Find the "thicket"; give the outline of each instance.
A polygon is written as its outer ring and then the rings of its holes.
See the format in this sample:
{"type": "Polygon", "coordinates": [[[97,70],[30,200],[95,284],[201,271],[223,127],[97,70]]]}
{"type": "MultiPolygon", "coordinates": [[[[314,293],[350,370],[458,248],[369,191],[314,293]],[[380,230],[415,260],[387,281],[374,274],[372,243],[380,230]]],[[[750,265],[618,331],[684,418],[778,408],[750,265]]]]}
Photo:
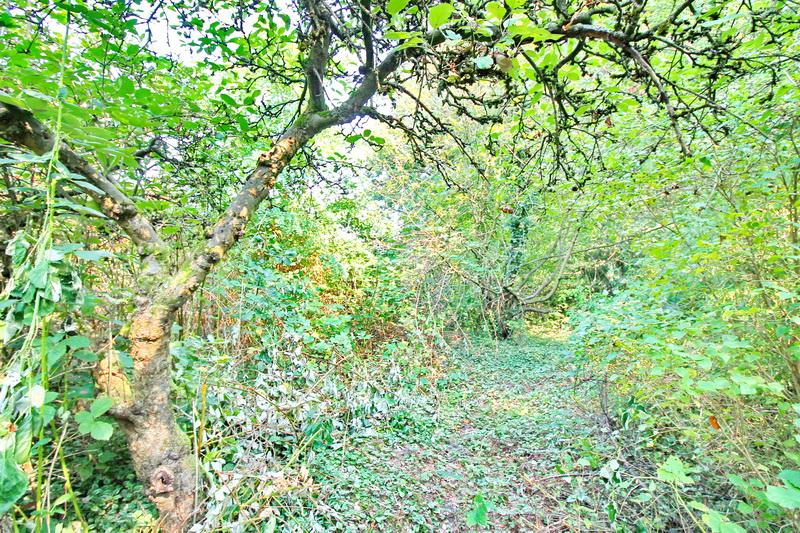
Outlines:
{"type": "Polygon", "coordinates": [[[800,505],[800,324],[798,287],[800,144],[799,6],[794,1],[594,2],[327,3],[314,0],[290,6],[269,3],[23,2],[0,4],[0,160],[2,216],[0,435],[0,512],[17,530],[128,530],[158,526],[168,530],[334,530],[345,527],[322,477],[329,452],[384,425],[406,427],[409,406],[425,405],[445,380],[449,354],[463,339],[523,337],[535,328],[559,328],[570,335],[576,381],[594,386],[604,432],[558,473],[601,477],[609,530],[766,531],[797,528],[800,505]]]}

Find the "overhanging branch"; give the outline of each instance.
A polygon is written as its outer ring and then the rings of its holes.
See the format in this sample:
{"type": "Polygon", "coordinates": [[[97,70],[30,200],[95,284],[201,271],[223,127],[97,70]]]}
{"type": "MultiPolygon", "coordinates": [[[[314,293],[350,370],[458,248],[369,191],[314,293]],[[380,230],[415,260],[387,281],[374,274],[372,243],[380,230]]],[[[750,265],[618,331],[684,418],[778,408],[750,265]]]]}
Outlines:
{"type": "MultiPolygon", "coordinates": [[[[97,203],[104,214],[118,224],[136,246],[144,266],[144,274],[151,279],[162,272],[160,261],[169,249],[149,220],[140,213],[132,200],[119,189],[114,182],[96,169],[85,159],[70,148],[66,143],[62,142],[58,149],[59,160],[69,171],[82,177],[91,187],[79,187],[97,203]]],[[[55,135],[30,112],[11,104],[0,102],[0,137],[20,148],[26,149],[40,155],[53,151],[55,144],[55,135]]]]}

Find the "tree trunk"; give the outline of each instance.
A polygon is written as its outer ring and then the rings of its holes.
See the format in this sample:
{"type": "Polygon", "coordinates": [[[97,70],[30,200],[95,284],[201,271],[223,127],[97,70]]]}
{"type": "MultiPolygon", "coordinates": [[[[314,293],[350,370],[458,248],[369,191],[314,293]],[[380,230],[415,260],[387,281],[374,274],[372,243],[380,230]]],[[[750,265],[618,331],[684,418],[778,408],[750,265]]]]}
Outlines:
{"type": "Polygon", "coordinates": [[[106,359],[99,367],[95,375],[99,389],[116,400],[112,411],[126,437],[133,464],[138,477],[144,485],[146,495],[158,507],[160,528],[167,533],[179,533],[188,528],[196,511],[196,494],[198,489],[197,466],[190,441],[177,425],[170,396],[172,387],[171,358],[169,351],[171,328],[178,312],[202,284],[210,271],[243,234],[245,225],[274,183],[277,176],[296,153],[298,147],[308,139],[302,130],[292,129],[261,157],[242,190],[210,233],[208,239],[195,256],[164,283],[152,288],[148,297],[144,297],[132,321],[129,335],[133,362],[132,382],[128,381],[117,360],[106,359]]]}
{"type": "Polygon", "coordinates": [[[145,486],[145,494],[158,508],[162,530],[170,533],[183,531],[190,524],[195,508],[195,498],[197,487],[197,471],[190,441],[177,425],[170,398],[172,380],[171,375],[171,360],[169,351],[170,333],[175,313],[163,307],[150,305],[137,312],[132,322],[130,335],[134,365],[133,398],[130,404],[119,410],[117,418],[126,437],[135,471],[145,486]]]}

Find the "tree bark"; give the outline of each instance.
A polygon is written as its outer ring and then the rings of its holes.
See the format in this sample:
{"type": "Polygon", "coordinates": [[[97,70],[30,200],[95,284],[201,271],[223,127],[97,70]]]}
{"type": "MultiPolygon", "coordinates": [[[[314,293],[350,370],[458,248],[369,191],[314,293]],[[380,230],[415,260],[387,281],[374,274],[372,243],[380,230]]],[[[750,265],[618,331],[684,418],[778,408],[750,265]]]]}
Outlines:
{"type": "Polygon", "coordinates": [[[123,410],[118,410],[117,420],[126,437],[132,461],[138,477],[145,485],[145,495],[154,502],[159,512],[161,529],[167,532],[182,532],[191,521],[195,510],[195,496],[197,488],[197,467],[189,439],[179,427],[174,417],[171,399],[171,360],[169,351],[170,333],[175,313],[157,305],[146,307],[137,313],[131,324],[130,339],[132,343],[131,353],[134,363],[133,402],[123,410]]]}

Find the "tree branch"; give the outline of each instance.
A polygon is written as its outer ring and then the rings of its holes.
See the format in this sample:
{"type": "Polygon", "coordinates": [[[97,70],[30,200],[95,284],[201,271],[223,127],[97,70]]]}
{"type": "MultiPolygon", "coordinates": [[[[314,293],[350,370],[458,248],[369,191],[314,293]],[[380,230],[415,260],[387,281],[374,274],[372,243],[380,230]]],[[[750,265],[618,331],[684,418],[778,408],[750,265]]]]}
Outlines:
{"type": "MultiPolygon", "coordinates": [[[[205,243],[189,262],[168,282],[153,300],[153,304],[166,308],[170,312],[174,312],[186,302],[203,282],[211,270],[243,235],[246,224],[274,185],[279,175],[295,155],[311,138],[331,126],[344,124],[365,113],[365,106],[386,79],[406,60],[420,54],[421,48],[404,48],[398,47],[390,51],[374,71],[369,72],[344,103],[332,110],[317,110],[311,96],[307,108],[278,140],[270,150],[260,156],[257,166],[251,173],[244,185],[210,233],[205,243]]],[[[444,35],[437,31],[428,35],[427,43],[433,45],[444,42],[444,35]]]]}
{"type": "MultiPolygon", "coordinates": [[[[115,221],[136,245],[144,267],[144,275],[151,279],[162,272],[161,259],[169,249],[148,219],[139,212],[132,200],[119,189],[112,180],[104,176],[85,159],[70,148],[66,143],[62,142],[58,150],[59,161],[71,172],[84,178],[91,187],[83,187],[76,185],[94,200],[106,216],[115,221]]],[[[10,104],[0,102],[0,137],[20,148],[27,149],[39,155],[54,151],[55,137],[31,112],[10,104]]]]}
{"type": "Polygon", "coordinates": [[[553,33],[563,35],[569,38],[578,38],[585,37],[603,40],[617,45],[635,62],[654,83],[659,93],[659,98],[668,113],[671,125],[675,133],[683,154],[688,157],[692,155],[690,148],[684,139],[678,123],[677,115],[670,101],[667,93],[658,75],[635,47],[630,43],[630,39],[627,34],[588,24],[574,24],[564,28],[552,26],[548,29],[553,33]]]}
{"type": "Polygon", "coordinates": [[[374,69],[375,64],[374,51],[371,9],[370,4],[370,0],[359,0],[358,5],[361,12],[362,27],[362,31],[365,53],[364,74],[374,69]]]}
{"type": "Polygon", "coordinates": [[[324,76],[328,65],[331,34],[331,25],[324,14],[326,9],[313,0],[309,0],[306,4],[306,11],[311,21],[311,28],[306,45],[308,49],[308,55],[305,66],[306,82],[309,89],[309,107],[314,111],[320,111],[326,109],[324,86],[324,76]]]}

